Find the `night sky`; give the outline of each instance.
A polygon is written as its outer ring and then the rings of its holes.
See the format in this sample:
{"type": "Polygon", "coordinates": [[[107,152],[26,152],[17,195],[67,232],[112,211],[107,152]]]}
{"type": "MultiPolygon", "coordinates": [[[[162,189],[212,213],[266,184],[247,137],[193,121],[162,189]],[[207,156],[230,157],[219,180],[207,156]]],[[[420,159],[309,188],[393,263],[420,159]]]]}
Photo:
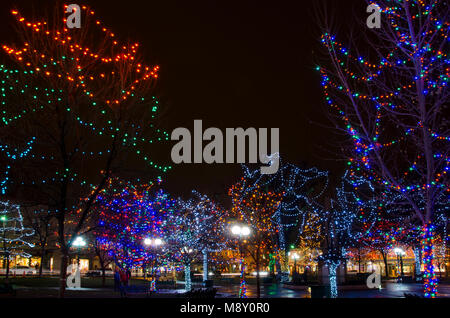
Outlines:
{"type": "MultiPolygon", "coordinates": [[[[193,119],[202,119],[204,129],[212,126],[221,128],[250,127],[280,128],[281,157],[294,163],[327,169],[336,174],[344,167],[328,149],[336,145],[333,130],[322,125],[329,125],[321,93],[319,76],[314,69],[316,54],[321,48],[319,42],[320,34],[314,8],[317,1],[213,0],[130,0],[124,1],[94,0],[70,2],[80,4],[88,4],[96,11],[96,15],[122,38],[129,38],[143,45],[147,64],[158,64],[161,69],[156,91],[166,110],[161,125],[169,132],[178,127],[185,127],[193,131],[193,119]]],[[[240,165],[191,165],[175,166],[165,179],[168,190],[177,194],[186,194],[193,188],[212,194],[225,193],[227,188],[240,177],[240,165]]],[[[355,25],[360,22],[357,17],[364,17],[367,4],[362,0],[331,0],[325,2],[340,22],[355,25]]],[[[13,21],[9,14],[10,8],[29,8],[44,1],[2,1],[1,12],[2,25],[1,32],[1,44],[12,36],[11,28],[13,21]]],[[[150,154],[162,160],[170,159],[170,146],[156,154],[150,154]]]]}

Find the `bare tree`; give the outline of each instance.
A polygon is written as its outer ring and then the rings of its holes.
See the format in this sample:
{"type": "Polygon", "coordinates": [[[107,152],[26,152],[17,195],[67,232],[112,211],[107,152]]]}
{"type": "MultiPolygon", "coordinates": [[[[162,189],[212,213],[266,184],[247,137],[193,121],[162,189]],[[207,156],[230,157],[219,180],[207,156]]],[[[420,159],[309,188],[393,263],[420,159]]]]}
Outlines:
{"type": "Polygon", "coordinates": [[[42,277],[43,267],[47,254],[48,246],[55,242],[55,236],[54,234],[56,229],[54,219],[48,211],[46,207],[33,206],[35,207],[23,207],[24,215],[25,222],[34,230],[34,237],[36,244],[35,244],[39,249],[40,262],[39,267],[39,277],[42,277]]]}
{"type": "Polygon", "coordinates": [[[434,272],[432,247],[435,217],[435,204],[444,193],[448,192],[449,144],[448,110],[450,94],[448,88],[448,43],[449,29],[448,25],[449,9],[448,2],[435,0],[415,1],[381,1],[377,2],[381,12],[382,23],[379,29],[364,28],[365,32],[351,34],[347,48],[337,41],[327,21],[323,21],[322,42],[326,48],[327,58],[318,69],[321,74],[326,101],[337,116],[336,123],[349,138],[348,147],[343,150],[350,156],[349,165],[353,170],[363,174],[367,179],[378,183],[381,188],[398,193],[411,215],[410,222],[420,222],[423,234],[423,250],[425,269],[424,282],[425,296],[434,297],[438,291],[434,272]]]}
{"type": "Polygon", "coordinates": [[[108,250],[105,250],[101,243],[98,241],[96,237],[94,237],[93,247],[95,255],[98,257],[102,274],[102,286],[105,287],[106,283],[106,269],[107,269],[109,265],[113,263],[113,259],[110,254],[108,250]]]}

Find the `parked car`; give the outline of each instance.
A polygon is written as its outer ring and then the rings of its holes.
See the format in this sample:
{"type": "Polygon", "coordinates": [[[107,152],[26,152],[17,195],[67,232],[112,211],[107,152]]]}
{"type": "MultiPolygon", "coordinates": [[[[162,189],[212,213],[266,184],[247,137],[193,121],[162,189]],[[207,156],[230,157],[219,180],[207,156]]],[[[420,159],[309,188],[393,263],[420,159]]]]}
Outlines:
{"type": "MultiPolygon", "coordinates": [[[[25,275],[36,275],[37,272],[35,268],[34,267],[22,266],[17,266],[9,269],[9,275],[23,275],[25,272],[25,275]]],[[[4,275],[6,274],[6,269],[2,268],[0,271],[1,274],[4,275]]]]}

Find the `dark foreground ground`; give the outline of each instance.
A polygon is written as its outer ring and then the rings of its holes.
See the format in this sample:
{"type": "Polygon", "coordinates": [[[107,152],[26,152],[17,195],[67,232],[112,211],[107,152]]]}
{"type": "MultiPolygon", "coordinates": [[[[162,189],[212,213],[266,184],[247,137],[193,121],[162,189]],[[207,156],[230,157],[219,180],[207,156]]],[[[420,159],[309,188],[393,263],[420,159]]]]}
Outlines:
{"type": "MultiPolygon", "coordinates": [[[[421,295],[422,291],[422,284],[406,284],[391,282],[385,282],[381,289],[369,290],[365,285],[349,286],[339,286],[339,297],[346,298],[403,298],[405,293],[421,295]]],[[[45,298],[58,297],[58,277],[48,277],[46,278],[19,278],[11,279],[10,282],[16,291],[16,298],[45,298]]],[[[102,283],[100,278],[83,278],[81,284],[82,288],[78,289],[67,289],[66,293],[66,297],[71,298],[117,298],[121,297],[119,292],[114,291],[112,279],[106,279],[106,287],[102,287],[102,283]]],[[[278,284],[267,284],[261,286],[261,298],[310,298],[311,295],[308,287],[302,286],[286,286],[278,284]]],[[[159,298],[169,298],[182,297],[183,289],[183,282],[178,282],[176,289],[168,289],[163,287],[156,293],[149,296],[143,292],[136,291],[127,295],[130,298],[142,298],[146,297],[159,298]]],[[[239,290],[239,284],[234,284],[222,283],[219,281],[214,284],[218,291],[217,298],[226,298],[237,297],[239,290]]],[[[439,285],[439,297],[450,298],[450,284],[445,283],[439,285]]],[[[142,290],[148,285],[148,281],[140,279],[133,279],[130,285],[137,286],[142,290]]],[[[253,284],[247,284],[247,294],[250,299],[256,296],[256,286],[253,284]]],[[[0,298],[12,296],[0,294],[0,298]]],[[[194,288],[199,288],[202,286],[194,284],[194,288]]]]}

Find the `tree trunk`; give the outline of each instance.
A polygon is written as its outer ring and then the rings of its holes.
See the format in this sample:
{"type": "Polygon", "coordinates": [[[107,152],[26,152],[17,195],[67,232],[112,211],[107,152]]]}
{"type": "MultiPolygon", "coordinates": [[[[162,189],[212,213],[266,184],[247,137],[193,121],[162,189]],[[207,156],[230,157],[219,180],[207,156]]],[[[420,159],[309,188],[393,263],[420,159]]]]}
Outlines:
{"type": "Polygon", "coordinates": [[[104,267],[102,267],[102,287],[105,287],[106,285],[106,272],[104,267]]]}
{"type": "Polygon", "coordinates": [[[346,282],[348,275],[347,260],[348,259],[344,259],[344,265],[343,263],[344,267],[344,282],[346,282]]]}
{"type": "Polygon", "coordinates": [[[5,281],[7,285],[8,283],[10,268],[10,256],[8,251],[6,254],[6,272],[5,281]]]}
{"type": "Polygon", "coordinates": [[[289,274],[290,276],[289,267],[289,263],[288,253],[287,249],[283,249],[280,251],[281,265],[281,282],[285,283],[289,282],[289,274]]]}
{"type": "Polygon", "coordinates": [[[45,247],[45,246],[41,248],[41,259],[39,267],[39,277],[42,277],[43,267],[44,260],[46,252],[45,247]]]}
{"type": "Polygon", "coordinates": [[[191,276],[191,271],[190,269],[191,265],[190,263],[186,263],[184,267],[185,277],[185,289],[187,292],[191,291],[192,287],[191,276]]]}
{"type": "Polygon", "coordinates": [[[381,250],[380,251],[380,252],[382,256],[384,264],[385,269],[385,273],[387,280],[389,277],[389,273],[387,259],[387,253],[385,251],[381,250]]]}
{"type": "Polygon", "coordinates": [[[442,280],[442,276],[441,265],[442,265],[441,262],[438,261],[437,266],[438,264],[439,274],[439,279],[442,280]]]}
{"type": "Polygon", "coordinates": [[[435,298],[437,294],[437,285],[438,285],[435,273],[434,264],[434,260],[433,247],[434,243],[433,236],[434,228],[432,224],[427,224],[423,226],[422,233],[422,255],[424,267],[423,281],[424,293],[425,298],[435,298]]]}
{"type": "Polygon", "coordinates": [[[203,280],[205,283],[208,279],[208,253],[205,249],[203,252],[203,280]]]}
{"type": "Polygon", "coordinates": [[[416,280],[421,274],[421,255],[420,248],[416,246],[413,251],[414,252],[415,260],[415,274],[416,280]]]}
{"type": "Polygon", "coordinates": [[[247,294],[246,290],[247,290],[246,286],[245,277],[245,260],[242,253],[241,254],[240,266],[241,268],[240,282],[239,293],[239,298],[247,298],[247,294]]]}
{"type": "Polygon", "coordinates": [[[61,249],[61,253],[62,253],[61,257],[60,274],[60,284],[59,297],[64,299],[66,287],[67,272],[67,268],[69,259],[68,251],[64,249],[61,249]]]}
{"type": "Polygon", "coordinates": [[[361,250],[362,249],[358,248],[358,273],[361,273],[361,250]]]}
{"type": "Polygon", "coordinates": [[[106,269],[105,262],[100,255],[98,255],[101,268],[102,274],[102,287],[105,287],[106,283],[106,269]]]}
{"type": "Polygon", "coordinates": [[[261,291],[260,280],[260,246],[258,246],[256,253],[256,275],[257,293],[257,298],[260,298],[261,291]]]}
{"type": "Polygon", "coordinates": [[[278,277],[277,278],[281,280],[282,276],[282,268],[281,264],[280,259],[281,258],[279,253],[278,252],[275,256],[275,266],[276,272],[278,277]]]}
{"type": "Polygon", "coordinates": [[[328,265],[329,274],[330,288],[330,297],[332,298],[336,298],[338,297],[337,280],[337,269],[340,263],[332,262],[328,265]]]}

